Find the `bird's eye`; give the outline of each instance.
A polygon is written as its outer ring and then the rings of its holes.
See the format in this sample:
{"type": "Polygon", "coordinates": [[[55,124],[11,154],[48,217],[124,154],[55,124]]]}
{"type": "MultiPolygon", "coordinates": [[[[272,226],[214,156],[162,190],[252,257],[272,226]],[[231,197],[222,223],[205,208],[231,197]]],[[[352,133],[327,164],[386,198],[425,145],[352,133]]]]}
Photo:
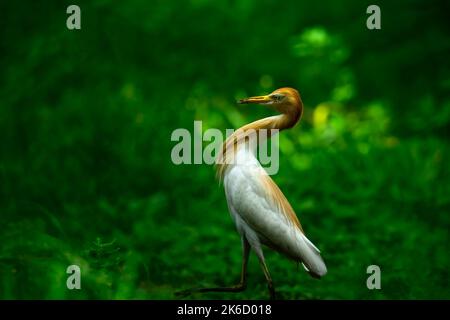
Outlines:
{"type": "Polygon", "coordinates": [[[274,101],[279,102],[284,98],[284,96],[280,94],[274,94],[270,97],[272,97],[274,101]]]}

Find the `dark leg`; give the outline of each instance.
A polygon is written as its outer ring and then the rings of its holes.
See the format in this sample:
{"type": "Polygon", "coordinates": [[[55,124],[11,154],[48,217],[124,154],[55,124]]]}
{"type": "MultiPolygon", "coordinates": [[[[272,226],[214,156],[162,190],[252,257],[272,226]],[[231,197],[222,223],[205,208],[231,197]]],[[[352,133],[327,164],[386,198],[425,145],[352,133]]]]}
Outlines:
{"type": "Polygon", "coordinates": [[[201,288],[193,288],[181,291],[175,293],[176,296],[182,297],[187,296],[193,293],[204,292],[239,292],[244,291],[246,287],[247,277],[247,267],[250,250],[250,246],[247,240],[244,236],[242,239],[242,265],[240,282],[236,285],[228,287],[223,287],[201,288]]]}
{"type": "Polygon", "coordinates": [[[268,288],[270,296],[270,300],[275,300],[275,291],[271,277],[267,267],[263,256],[261,255],[260,257],[258,254],[259,261],[262,269],[266,278],[268,284],[268,288]]]}

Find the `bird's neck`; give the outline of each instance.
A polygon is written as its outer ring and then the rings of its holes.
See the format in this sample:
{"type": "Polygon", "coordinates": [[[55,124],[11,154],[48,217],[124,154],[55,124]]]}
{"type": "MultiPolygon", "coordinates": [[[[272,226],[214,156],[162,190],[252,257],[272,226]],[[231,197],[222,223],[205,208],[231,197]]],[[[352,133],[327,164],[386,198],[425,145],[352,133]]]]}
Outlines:
{"type": "Polygon", "coordinates": [[[269,139],[280,131],[293,127],[298,121],[301,115],[291,114],[280,114],[282,115],[272,116],[258,120],[245,125],[235,131],[227,140],[224,145],[229,147],[231,143],[238,148],[250,143],[252,143],[254,147],[262,143],[266,140],[269,139]]]}
{"type": "Polygon", "coordinates": [[[301,116],[301,108],[298,112],[288,113],[269,117],[258,120],[243,126],[230,135],[224,143],[221,151],[216,162],[217,166],[217,174],[220,179],[222,178],[225,171],[229,164],[234,162],[237,151],[241,148],[250,146],[249,150],[254,151],[253,148],[269,139],[280,131],[293,127],[299,120],[301,116]]]}
{"type": "Polygon", "coordinates": [[[269,130],[269,131],[274,129],[280,131],[291,128],[298,122],[301,116],[301,110],[290,113],[282,114],[281,115],[273,116],[261,119],[245,125],[237,130],[236,133],[240,131],[245,131],[253,129],[257,132],[261,130],[269,130]]]}

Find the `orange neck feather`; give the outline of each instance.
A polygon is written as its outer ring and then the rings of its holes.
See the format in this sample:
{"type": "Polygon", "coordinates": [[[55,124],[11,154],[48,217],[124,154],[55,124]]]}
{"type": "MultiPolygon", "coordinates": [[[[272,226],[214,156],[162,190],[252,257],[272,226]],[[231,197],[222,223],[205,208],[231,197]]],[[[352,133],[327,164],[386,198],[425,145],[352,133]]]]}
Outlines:
{"type": "MultiPolygon", "coordinates": [[[[251,130],[255,132],[257,139],[261,138],[260,131],[261,129],[265,129],[268,136],[262,138],[268,139],[274,134],[285,129],[292,128],[301,118],[303,110],[303,106],[301,100],[294,112],[289,112],[279,115],[265,118],[255,121],[243,126],[230,135],[224,143],[216,162],[217,170],[217,177],[221,180],[229,164],[231,163],[235,153],[248,139],[248,132],[251,130]],[[274,132],[271,131],[275,128],[274,132]]],[[[261,139],[256,143],[262,143],[261,139]]]]}

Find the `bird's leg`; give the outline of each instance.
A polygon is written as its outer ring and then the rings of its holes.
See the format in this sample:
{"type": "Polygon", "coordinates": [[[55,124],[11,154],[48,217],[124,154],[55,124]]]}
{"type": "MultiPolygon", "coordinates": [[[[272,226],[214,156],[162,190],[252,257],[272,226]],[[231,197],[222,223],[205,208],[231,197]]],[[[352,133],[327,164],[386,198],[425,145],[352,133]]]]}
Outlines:
{"type": "Polygon", "coordinates": [[[270,300],[275,300],[275,290],[274,288],[272,279],[269,272],[263,256],[262,257],[262,253],[261,256],[259,254],[258,256],[260,264],[266,279],[268,284],[268,288],[270,296],[270,300]]]}
{"type": "Polygon", "coordinates": [[[247,282],[247,268],[250,250],[250,245],[248,241],[245,237],[242,237],[242,262],[241,275],[240,282],[236,285],[228,287],[222,287],[200,288],[193,288],[181,291],[175,293],[175,295],[180,297],[187,296],[193,293],[204,292],[240,292],[245,290],[247,282]]]}

